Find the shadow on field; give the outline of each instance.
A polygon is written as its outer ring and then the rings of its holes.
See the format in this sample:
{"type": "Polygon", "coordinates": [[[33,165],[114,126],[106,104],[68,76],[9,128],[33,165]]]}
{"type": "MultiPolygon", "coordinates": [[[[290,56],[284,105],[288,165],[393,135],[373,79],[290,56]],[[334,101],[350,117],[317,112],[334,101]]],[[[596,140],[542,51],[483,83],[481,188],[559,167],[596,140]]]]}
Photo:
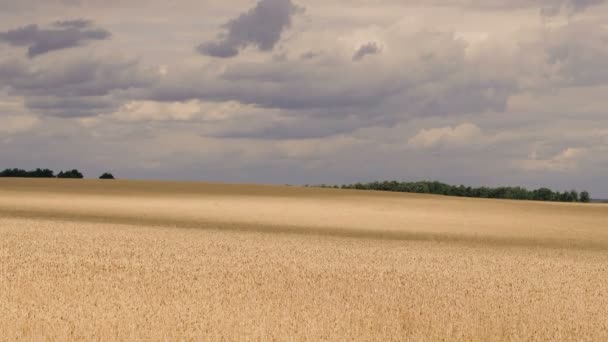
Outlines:
{"type": "Polygon", "coordinates": [[[111,217],[92,214],[64,213],[0,208],[0,218],[5,217],[31,219],[40,219],[58,222],[78,222],[116,224],[153,227],[166,227],[187,229],[215,230],[241,232],[256,232],[274,234],[289,234],[340,237],[347,238],[381,240],[451,243],[503,247],[528,247],[562,249],[591,250],[603,251],[608,250],[608,243],[603,241],[595,241],[571,239],[532,238],[528,237],[506,237],[486,235],[438,233],[368,229],[356,229],[329,227],[309,227],[294,225],[281,225],[246,223],[232,223],[197,220],[165,220],[157,218],[136,217],[115,215],[111,217]]]}

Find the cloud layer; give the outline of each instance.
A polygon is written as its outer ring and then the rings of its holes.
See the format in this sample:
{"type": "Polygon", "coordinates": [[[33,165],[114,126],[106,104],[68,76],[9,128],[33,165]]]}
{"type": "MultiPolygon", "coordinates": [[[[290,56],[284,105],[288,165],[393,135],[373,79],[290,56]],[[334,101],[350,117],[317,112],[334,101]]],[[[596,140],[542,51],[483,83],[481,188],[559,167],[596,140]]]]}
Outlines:
{"type": "Polygon", "coordinates": [[[594,190],[595,195],[608,197],[608,186],[603,179],[608,169],[608,139],[605,95],[608,90],[608,4],[601,0],[472,0],[434,1],[354,0],[346,4],[326,1],[254,0],[207,1],[179,0],[172,5],[160,0],[106,1],[24,0],[0,3],[0,159],[11,166],[64,168],[67,163],[94,174],[110,166],[119,176],[280,183],[344,183],[382,179],[432,179],[474,185],[502,185],[547,186],[563,190],[574,188],[594,190]]]}

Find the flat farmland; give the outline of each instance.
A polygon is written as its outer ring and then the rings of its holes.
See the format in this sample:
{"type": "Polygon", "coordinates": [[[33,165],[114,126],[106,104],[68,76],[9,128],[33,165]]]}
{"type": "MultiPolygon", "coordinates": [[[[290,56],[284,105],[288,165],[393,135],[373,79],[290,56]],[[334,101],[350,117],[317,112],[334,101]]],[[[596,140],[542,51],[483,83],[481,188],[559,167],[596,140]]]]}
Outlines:
{"type": "Polygon", "coordinates": [[[594,205],[487,200],[434,196],[272,186],[132,181],[46,180],[0,179],[0,340],[464,340],[608,340],[608,205],[594,205]]]}

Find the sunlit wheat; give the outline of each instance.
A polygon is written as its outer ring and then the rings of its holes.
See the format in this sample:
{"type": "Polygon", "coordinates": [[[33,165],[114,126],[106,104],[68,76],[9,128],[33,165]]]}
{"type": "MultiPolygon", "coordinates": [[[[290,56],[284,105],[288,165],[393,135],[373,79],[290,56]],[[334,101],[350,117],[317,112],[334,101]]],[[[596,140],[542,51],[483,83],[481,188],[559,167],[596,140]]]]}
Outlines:
{"type": "Polygon", "coordinates": [[[608,209],[604,206],[492,201],[295,188],[140,182],[31,182],[15,180],[0,185],[0,340],[416,340],[608,340],[608,209]]]}

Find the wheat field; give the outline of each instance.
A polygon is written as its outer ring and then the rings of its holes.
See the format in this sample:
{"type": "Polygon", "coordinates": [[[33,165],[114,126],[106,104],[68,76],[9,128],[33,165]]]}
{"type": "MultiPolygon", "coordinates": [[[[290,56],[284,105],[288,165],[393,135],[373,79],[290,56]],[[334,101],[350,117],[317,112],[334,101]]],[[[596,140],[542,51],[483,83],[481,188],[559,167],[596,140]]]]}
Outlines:
{"type": "Polygon", "coordinates": [[[578,340],[608,341],[608,205],[523,202],[291,187],[131,181],[0,179],[0,340],[53,341],[86,340],[161,341],[194,340],[410,340],[414,341],[461,340],[578,340]]]}

